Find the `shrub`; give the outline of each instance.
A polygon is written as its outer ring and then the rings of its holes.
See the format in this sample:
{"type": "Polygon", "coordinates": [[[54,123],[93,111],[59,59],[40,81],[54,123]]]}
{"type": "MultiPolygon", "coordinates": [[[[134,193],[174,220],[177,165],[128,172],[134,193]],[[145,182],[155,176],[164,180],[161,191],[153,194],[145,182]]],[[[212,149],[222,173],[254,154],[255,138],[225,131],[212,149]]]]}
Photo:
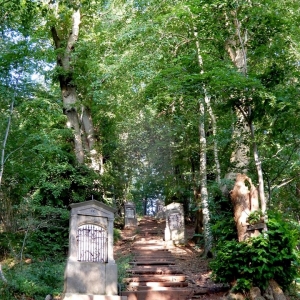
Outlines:
{"type": "Polygon", "coordinates": [[[121,239],[121,233],[120,229],[118,229],[114,228],[113,231],[113,240],[114,244],[119,240],[121,239]]]}
{"type": "Polygon", "coordinates": [[[130,253],[131,254],[124,255],[120,257],[116,260],[118,269],[118,282],[121,290],[124,290],[125,286],[123,280],[127,275],[127,269],[131,268],[129,262],[132,261],[132,254],[130,253]]]}
{"type": "Polygon", "coordinates": [[[244,242],[238,242],[234,240],[230,241],[222,241],[216,248],[216,256],[210,265],[213,271],[213,276],[216,281],[226,283],[230,283],[234,282],[238,279],[244,279],[248,282],[263,289],[267,286],[269,280],[274,279],[285,289],[290,285],[297,276],[298,265],[297,263],[298,259],[296,253],[296,242],[295,233],[289,225],[282,220],[275,218],[270,218],[268,225],[268,232],[255,238],[252,238],[244,242]]]}

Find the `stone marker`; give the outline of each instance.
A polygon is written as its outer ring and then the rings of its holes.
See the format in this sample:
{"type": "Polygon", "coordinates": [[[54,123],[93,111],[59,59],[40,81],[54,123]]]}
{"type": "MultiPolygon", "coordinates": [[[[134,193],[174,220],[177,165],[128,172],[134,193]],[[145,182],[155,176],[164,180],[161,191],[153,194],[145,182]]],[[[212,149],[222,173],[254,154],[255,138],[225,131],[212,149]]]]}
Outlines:
{"type": "Polygon", "coordinates": [[[69,253],[65,271],[63,300],[83,300],[87,299],[91,300],[110,299],[125,299],[118,296],[117,281],[117,266],[113,257],[113,230],[114,214],[116,210],[96,200],[92,200],[84,202],[71,204],[70,232],[69,233],[69,253]]]}
{"type": "Polygon", "coordinates": [[[159,200],[157,200],[156,203],[156,218],[159,219],[165,219],[165,206],[163,201],[159,200]]]}
{"type": "Polygon", "coordinates": [[[125,213],[124,220],[125,224],[124,225],[125,229],[127,227],[135,227],[137,226],[136,209],[135,204],[131,202],[128,202],[124,204],[124,209],[125,213]]]}
{"type": "Polygon", "coordinates": [[[173,202],[165,207],[166,224],[165,233],[165,241],[167,242],[172,241],[173,244],[185,244],[186,242],[186,237],[184,220],[184,216],[183,205],[179,203],[175,203],[173,202]]]}

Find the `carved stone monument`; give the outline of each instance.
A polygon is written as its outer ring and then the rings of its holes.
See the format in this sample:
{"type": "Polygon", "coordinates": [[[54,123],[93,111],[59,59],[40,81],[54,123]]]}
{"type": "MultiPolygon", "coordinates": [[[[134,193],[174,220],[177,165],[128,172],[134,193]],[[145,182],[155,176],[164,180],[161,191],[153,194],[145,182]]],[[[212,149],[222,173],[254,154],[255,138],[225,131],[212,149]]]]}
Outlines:
{"type": "Polygon", "coordinates": [[[156,218],[159,219],[164,219],[165,217],[165,206],[163,201],[159,200],[157,200],[156,203],[156,218]]]}
{"type": "Polygon", "coordinates": [[[166,224],[165,233],[165,241],[167,242],[171,242],[174,244],[185,244],[186,242],[186,236],[184,220],[184,216],[183,205],[179,203],[175,203],[173,202],[165,207],[166,224]]]}
{"type": "Polygon", "coordinates": [[[118,296],[117,281],[117,266],[113,257],[113,226],[115,209],[95,200],[86,201],[86,202],[71,204],[71,211],[69,241],[69,254],[65,271],[64,291],[62,300],[91,300],[114,299],[125,299],[118,296]]]}
{"type": "Polygon", "coordinates": [[[124,227],[136,227],[137,225],[136,208],[135,204],[131,202],[128,202],[124,204],[125,217],[124,215],[125,222],[124,227]]]}

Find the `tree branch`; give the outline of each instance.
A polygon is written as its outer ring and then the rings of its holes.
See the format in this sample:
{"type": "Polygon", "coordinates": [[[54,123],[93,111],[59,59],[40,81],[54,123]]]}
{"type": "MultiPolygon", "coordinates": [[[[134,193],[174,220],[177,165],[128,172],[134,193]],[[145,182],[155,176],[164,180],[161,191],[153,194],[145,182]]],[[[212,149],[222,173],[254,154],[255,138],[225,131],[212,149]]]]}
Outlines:
{"type": "Polygon", "coordinates": [[[81,22],[80,15],[80,11],[78,8],[78,10],[74,12],[72,17],[73,21],[72,26],[72,31],[70,35],[67,43],[67,47],[66,49],[68,53],[72,50],[74,46],[78,39],[79,33],[79,26],[81,22]]]}
{"type": "Polygon", "coordinates": [[[2,180],[4,169],[5,157],[5,153],[6,145],[10,129],[11,121],[14,108],[14,104],[16,96],[16,87],[18,84],[18,79],[20,78],[17,78],[15,85],[15,90],[12,101],[11,100],[9,115],[6,129],[5,134],[2,145],[1,157],[0,166],[0,187],[1,189],[2,180]]]}
{"type": "Polygon", "coordinates": [[[6,279],[2,270],[2,266],[0,263],[0,277],[2,280],[3,281],[6,283],[7,283],[7,279],[6,279]]]}
{"type": "Polygon", "coordinates": [[[61,46],[61,44],[59,36],[58,36],[56,28],[54,27],[55,26],[51,27],[51,32],[52,36],[55,46],[56,49],[59,49],[61,46]]]}

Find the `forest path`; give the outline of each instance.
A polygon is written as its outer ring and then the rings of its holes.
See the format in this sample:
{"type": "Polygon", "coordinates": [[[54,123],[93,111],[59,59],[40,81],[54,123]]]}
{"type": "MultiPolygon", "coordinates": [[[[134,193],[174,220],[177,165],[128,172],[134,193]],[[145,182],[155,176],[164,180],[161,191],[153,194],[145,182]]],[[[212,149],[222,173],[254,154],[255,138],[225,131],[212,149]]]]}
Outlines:
{"type": "MultiPolygon", "coordinates": [[[[129,228],[122,230],[122,240],[121,245],[117,251],[117,254],[132,252],[133,257],[131,263],[131,268],[127,270],[127,278],[124,279],[125,289],[121,294],[128,297],[128,300],[173,300],[196,299],[212,299],[210,300],[222,299],[225,290],[219,285],[214,284],[210,279],[210,274],[207,260],[200,258],[201,251],[195,247],[188,244],[185,246],[178,246],[167,244],[164,240],[164,236],[165,222],[156,219],[152,217],[145,216],[139,223],[136,229],[129,228]]],[[[190,230],[187,227],[188,238],[190,230]]]]}

